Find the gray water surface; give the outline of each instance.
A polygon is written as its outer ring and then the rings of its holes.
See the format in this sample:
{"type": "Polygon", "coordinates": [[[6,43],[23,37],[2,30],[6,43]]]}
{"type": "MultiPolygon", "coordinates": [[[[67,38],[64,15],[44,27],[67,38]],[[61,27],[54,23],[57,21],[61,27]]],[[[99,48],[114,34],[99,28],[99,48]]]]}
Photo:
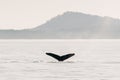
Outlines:
{"type": "Polygon", "coordinates": [[[0,80],[120,80],[120,40],[101,40],[97,39],[99,40],[0,40],[0,80]],[[56,60],[44,54],[47,52],[52,52],[61,55],[69,53],[75,53],[76,55],[69,59],[64,62],[59,62],[56,60]]]}

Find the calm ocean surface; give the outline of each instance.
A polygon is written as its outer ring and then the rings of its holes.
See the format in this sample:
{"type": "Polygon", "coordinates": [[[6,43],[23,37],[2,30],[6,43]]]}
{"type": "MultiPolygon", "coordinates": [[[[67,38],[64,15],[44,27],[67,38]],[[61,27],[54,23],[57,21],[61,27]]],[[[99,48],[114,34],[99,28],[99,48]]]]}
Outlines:
{"type": "Polygon", "coordinates": [[[118,39],[107,39],[88,39],[90,40],[84,39],[80,39],[76,40],[0,40],[0,80],[120,80],[120,40],[118,39]],[[59,62],[52,58],[53,57],[48,56],[44,53],[49,52],[50,52],[62,55],[69,53],[74,53],[77,54],[64,62],[59,62]]]}

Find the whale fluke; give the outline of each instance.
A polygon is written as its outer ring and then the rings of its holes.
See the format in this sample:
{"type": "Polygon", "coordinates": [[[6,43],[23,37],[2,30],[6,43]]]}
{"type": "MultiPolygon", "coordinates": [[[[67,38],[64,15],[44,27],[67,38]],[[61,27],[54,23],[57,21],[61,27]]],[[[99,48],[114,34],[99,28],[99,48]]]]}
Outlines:
{"type": "Polygon", "coordinates": [[[61,56],[58,55],[53,53],[45,53],[48,55],[58,60],[59,61],[63,61],[73,56],[74,55],[76,55],[74,53],[68,54],[61,56]]]}

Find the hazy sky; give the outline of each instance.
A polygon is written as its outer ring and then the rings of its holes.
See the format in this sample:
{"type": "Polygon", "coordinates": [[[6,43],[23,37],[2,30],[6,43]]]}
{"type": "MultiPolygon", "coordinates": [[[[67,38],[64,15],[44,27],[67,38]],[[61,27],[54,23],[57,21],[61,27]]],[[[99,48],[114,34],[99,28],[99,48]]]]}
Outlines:
{"type": "Polygon", "coordinates": [[[59,14],[61,14],[67,11],[83,12],[84,13],[92,14],[104,16],[112,16],[110,17],[120,18],[120,0],[0,0],[0,29],[15,29],[32,28],[42,24],[53,17],[59,14]]]}

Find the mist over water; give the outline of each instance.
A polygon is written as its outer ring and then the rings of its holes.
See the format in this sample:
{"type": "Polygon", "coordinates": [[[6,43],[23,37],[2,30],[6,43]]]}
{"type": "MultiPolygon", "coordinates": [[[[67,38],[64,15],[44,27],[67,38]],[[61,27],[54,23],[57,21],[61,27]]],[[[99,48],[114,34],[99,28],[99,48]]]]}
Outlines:
{"type": "Polygon", "coordinates": [[[67,39],[69,40],[0,40],[0,80],[120,80],[120,53],[120,40],[118,39],[81,39],[71,40],[67,39]],[[64,62],[59,62],[53,58],[48,56],[44,53],[49,52],[50,52],[62,55],[69,53],[75,53],[75,56],[72,57],[64,62]]]}

